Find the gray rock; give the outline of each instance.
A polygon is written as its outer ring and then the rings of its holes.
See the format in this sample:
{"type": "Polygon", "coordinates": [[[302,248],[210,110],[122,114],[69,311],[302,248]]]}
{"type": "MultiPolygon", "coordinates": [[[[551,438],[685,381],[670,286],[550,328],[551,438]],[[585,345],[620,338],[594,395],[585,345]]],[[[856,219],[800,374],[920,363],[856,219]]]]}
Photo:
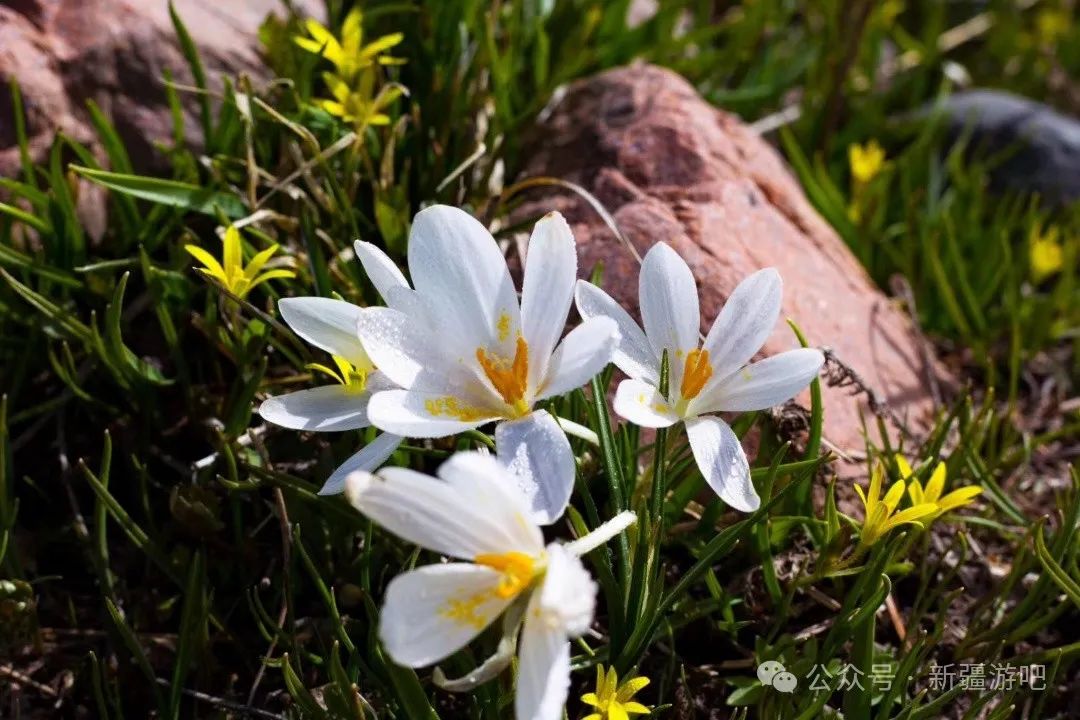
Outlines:
{"type": "Polygon", "coordinates": [[[972,152],[991,158],[992,186],[999,190],[1038,194],[1050,204],[1064,205],[1080,199],[1080,122],[1041,103],[1005,92],[993,90],[972,90],[954,94],[920,114],[927,115],[941,114],[949,135],[952,139],[967,138],[972,152]]]}

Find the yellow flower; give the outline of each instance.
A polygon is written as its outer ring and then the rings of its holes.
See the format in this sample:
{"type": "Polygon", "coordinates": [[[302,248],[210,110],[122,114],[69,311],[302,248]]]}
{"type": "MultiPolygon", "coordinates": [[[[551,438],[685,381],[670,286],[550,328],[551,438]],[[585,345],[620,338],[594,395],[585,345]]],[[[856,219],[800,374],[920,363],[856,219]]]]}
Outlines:
{"type": "Polygon", "coordinates": [[[864,145],[856,143],[849,146],[848,151],[849,166],[852,176],[858,184],[867,184],[880,173],[885,164],[885,153],[876,140],[871,140],[864,145]]]}
{"type": "Polygon", "coordinates": [[[1049,227],[1044,231],[1041,226],[1037,225],[1032,227],[1029,237],[1029,257],[1030,269],[1033,280],[1038,282],[1060,271],[1064,264],[1064,250],[1059,239],[1060,233],[1059,228],[1055,226],[1049,227]]]}
{"type": "Polygon", "coordinates": [[[375,74],[369,70],[361,74],[355,86],[351,86],[338,76],[330,73],[324,74],[324,79],[334,98],[318,100],[317,104],[325,111],[354,126],[358,134],[370,125],[388,125],[391,119],[383,111],[405,92],[401,85],[389,85],[374,94],[375,74]]]}
{"type": "Polygon", "coordinates": [[[930,503],[917,504],[900,512],[896,512],[897,507],[905,492],[905,483],[900,479],[891,486],[882,500],[881,491],[884,472],[882,465],[877,464],[872,473],[869,490],[866,494],[858,484],[853,486],[864,506],[865,516],[860,536],[860,544],[864,546],[873,545],[892,529],[904,524],[914,524],[922,526],[921,520],[937,511],[937,505],[930,503]]]}
{"type": "Polygon", "coordinates": [[[226,230],[223,241],[223,255],[221,263],[204,249],[192,244],[186,245],[184,249],[204,266],[197,270],[217,281],[231,293],[239,298],[245,297],[249,291],[259,284],[275,278],[293,278],[296,274],[289,270],[275,269],[261,272],[266,263],[279,248],[276,244],[256,254],[245,267],[243,262],[241,241],[239,231],[231,224],[226,230]]]}
{"type": "Polygon", "coordinates": [[[1036,15],[1035,30],[1036,36],[1043,46],[1051,47],[1056,45],[1059,39],[1069,32],[1071,21],[1068,13],[1059,9],[1043,9],[1036,15]]]}
{"type": "Polygon", "coordinates": [[[319,363],[310,363],[305,366],[307,369],[327,375],[348,389],[360,392],[366,388],[367,377],[369,370],[355,365],[339,355],[332,355],[332,359],[336,367],[336,370],[319,363]]]}
{"type": "Polygon", "coordinates": [[[583,720],[626,720],[631,715],[648,715],[651,711],[645,706],[632,700],[632,697],[651,682],[645,677],[632,678],[619,685],[616,670],[612,667],[605,673],[602,665],[597,665],[596,692],[587,693],[581,697],[582,702],[596,709],[596,711],[586,716],[583,720]]]}
{"type": "Polygon", "coordinates": [[[982,487],[972,486],[963,487],[942,496],[947,478],[947,470],[944,462],[939,462],[932,473],[930,479],[924,488],[914,474],[910,465],[904,457],[898,454],[895,457],[896,464],[902,478],[909,480],[907,491],[913,505],[932,504],[936,507],[935,512],[925,517],[924,522],[928,525],[943,514],[951,510],[971,503],[982,491],[982,487]]]}
{"type": "Polygon", "coordinates": [[[293,41],[303,49],[313,53],[322,55],[336,67],[338,75],[350,82],[361,71],[375,64],[384,65],[402,64],[405,60],[383,54],[403,41],[403,33],[394,33],[380,37],[368,45],[363,45],[362,13],[359,8],[354,8],[346,17],[342,27],[342,35],[339,41],[325,26],[310,18],[304,23],[310,37],[296,36],[293,41]]]}

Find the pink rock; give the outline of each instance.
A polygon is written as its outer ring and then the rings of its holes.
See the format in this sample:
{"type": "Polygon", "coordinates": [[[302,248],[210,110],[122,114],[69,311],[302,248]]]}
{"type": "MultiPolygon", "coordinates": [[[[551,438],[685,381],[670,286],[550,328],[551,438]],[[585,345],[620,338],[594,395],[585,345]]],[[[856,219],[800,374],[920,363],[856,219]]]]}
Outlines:
{"type": "MultiPolygon", "coordinates": [[[[927,382],[928,372],[943,374],[937,363],[925,368],[917,335],[910,320],[877,288],[845,244],[811,206],[777,152],[735,117],[709,106],[682,77],[664,69],[638,64],[577,82],[535,131],[521,177],[549,176],[577,183],[594,195],[612,214],[618,227],[641,256],[655,241],[667,242],[688,262],[697,280],[702,302],[702,331],[706,333],[723,302],[741,279],[761,267],[776,266],[785,281],[783,313],[798,322],[812,345],[830,348],[860,375],[915,433],[924,429],[933,405],[927,382]]],[[[537,214],[553,207],[565,213],[577,237],[582,277],[603,263],[603,287],[633,313],[637,312],[638,262],[579,195],[562,193],[529,203],[521,212],[537,214]]],[[[873,424],[863,396],[852,396],[849,388],[825,387],[825,438],[844,452],[862,452],[860,412],[873,424]]],[[[768,355],[798,346],[790,328],[781,322],[762,351],[768,355]]]]}
{"type": "MultiPolygon", "coordinates": [[[[0,177],[17,173],[18,161],[9,88],[10,79],[17,78],[23,94],[31,147],[37,158],[49,147],[57,129],[86,144],[94,141],[85,102],[92,98],[112,120],[138,164],[145,164],[152,156],[154,143],[170,140],[172,124],[162,79],[167,69],[179,84],[193,83],[171,24],[166,0],[0,0],[0,177]]],[[[175,0],[175,7],[199,48],[212,86],[220,88],[220,75],[246,72],[258,78],[267,72],[259,58],[258,27],[269,13],[282,11],[280,0],[175,0]]],[[[185,128],[192,143],[199,144],[199,125],[192,96],[183,94],[187,108],[185,128]]],[[[319,15],[321,3],[309,0],[294,3],[299,10],[319,15]]]]}

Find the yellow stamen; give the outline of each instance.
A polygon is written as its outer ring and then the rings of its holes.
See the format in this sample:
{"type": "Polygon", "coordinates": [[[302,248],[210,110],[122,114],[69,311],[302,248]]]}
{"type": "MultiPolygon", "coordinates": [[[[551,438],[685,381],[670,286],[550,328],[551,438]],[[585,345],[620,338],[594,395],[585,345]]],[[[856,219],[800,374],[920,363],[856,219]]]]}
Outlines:
{"type": "Polygon", "coordinates": [[[497,554],[480,554],[474,559],[477,564],[489,567],[503,574],[496,592],[501,599],[508,599],[513,597],[529,586],[536,574],[535,561],[533,556],[520,552],[512,551],[507,553],[497,554]]]}
{"type": "Polygon", "coordinates": [[[680,390],[681,399],[687,400],[695,398],[701,391],[712,375],[713,371],[709,362],[709,351],[701,349],[694,349],[687,354],[680,390]]]}
{"type": "Polygon", "coordinates": [[[484,372],[506,404],[512,407],[517,415],[522,415],[528,412],[528,406],[524,399],[527,388],[528,364],[528,344],[520,335],[517,339],[515,354],[512,363],[508,363],[502,358],[488,354],[483,348],[477,348],[476,357],[484,372]]]}

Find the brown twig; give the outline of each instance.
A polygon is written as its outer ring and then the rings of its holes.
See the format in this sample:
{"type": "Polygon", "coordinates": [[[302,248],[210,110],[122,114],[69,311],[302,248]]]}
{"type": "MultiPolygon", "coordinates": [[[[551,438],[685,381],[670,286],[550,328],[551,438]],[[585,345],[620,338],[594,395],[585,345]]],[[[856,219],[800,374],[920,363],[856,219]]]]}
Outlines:
{"type": "Polygon", "coordinates": [[[0,665],[0,676],[9,677],[15,684],[31,687],[51,698],[57,698],[58,694],[56,690],[49,686],[39,682],[26,675],[15,670],[14,667],[7,665],[0,665]]]}
{"type": "Polygon", "coordinates": [[[862,377],[858,372],[838,358],[831,348],[825,347],[822,351],[826,360],[822,376],[828,386],[842,388],[849,387],[853,388],[852,395],[863,394],[866,398],[868,407],[874,415],[891,423],[902,435],[906,439],[912,439],[914,435],[903,421],[862,377]]]}
{"type": "MultiPolygon", "coordinates": [[[[285,716],[256,708],[250,707],[250,703],[246,705],[197,691],[184,688],[179,691],[184,695],[229,711],[237,712],[252,717],[265,718],[275,720],[284,720],[285,716]]],[[[167,687],[171,686],[169,682],[162,678],[156,678],[156,682],[161,685],[167,687]]]]}

